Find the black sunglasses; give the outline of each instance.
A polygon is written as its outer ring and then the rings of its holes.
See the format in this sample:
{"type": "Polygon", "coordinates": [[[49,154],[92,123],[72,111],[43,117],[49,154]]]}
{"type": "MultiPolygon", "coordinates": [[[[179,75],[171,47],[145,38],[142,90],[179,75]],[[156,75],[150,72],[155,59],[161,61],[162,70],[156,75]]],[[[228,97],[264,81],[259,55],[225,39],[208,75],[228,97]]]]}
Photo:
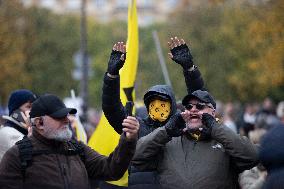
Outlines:
{"type": "Polygon", "coordinates": [[[185,108],[188,110],[191,110],[193,107],[194,106],[197,108],[195,109],[202,110],[206,108],[204,107],[208,107],[212,109],[214,108],[212,107],[211,106],[204,103],[198,103],[194,104],[190,103],[186,105],[185,104],[185,108]]]}

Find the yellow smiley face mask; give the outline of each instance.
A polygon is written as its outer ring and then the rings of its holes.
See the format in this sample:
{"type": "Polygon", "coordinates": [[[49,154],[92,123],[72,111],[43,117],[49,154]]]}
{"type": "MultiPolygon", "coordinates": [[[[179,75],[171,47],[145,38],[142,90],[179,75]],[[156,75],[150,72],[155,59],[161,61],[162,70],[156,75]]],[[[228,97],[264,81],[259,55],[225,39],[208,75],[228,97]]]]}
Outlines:
{"type": "Polygon", "coordinates": [[[165,101],[156,99],[151,102],[150,101],[149,108],[149,115],[151,118],[152,119],[156,121],[163,122],[169,117],[171,110],[171,105],[169,101],[165,101]]]}

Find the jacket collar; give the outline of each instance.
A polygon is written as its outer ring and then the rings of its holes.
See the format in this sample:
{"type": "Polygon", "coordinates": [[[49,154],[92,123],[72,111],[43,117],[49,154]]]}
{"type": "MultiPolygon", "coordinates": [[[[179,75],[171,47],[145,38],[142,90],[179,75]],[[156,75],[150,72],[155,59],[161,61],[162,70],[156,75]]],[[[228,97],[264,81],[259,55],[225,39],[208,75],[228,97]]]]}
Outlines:
{"type": "Polygon", "coordinates": [[[28,134],[28,130],[19,122],[13,118],[9,116],[5,116],[5,115],[1,117],[5,120],[6,120],[6,121],[4,125],[10,127],[11,127],[17,130],[23,134],[23,135],[27,135],[28,134]]]}
{"type": "Polygon", "coordinates": [[[209,136],[204,133],[197,131],[199,132],[190,131],[192,132],[186,132],[185,135],[189,140],[193,140],[197,142],[198,141],[207,141],[211,139],[211,136],[209,136]]]}

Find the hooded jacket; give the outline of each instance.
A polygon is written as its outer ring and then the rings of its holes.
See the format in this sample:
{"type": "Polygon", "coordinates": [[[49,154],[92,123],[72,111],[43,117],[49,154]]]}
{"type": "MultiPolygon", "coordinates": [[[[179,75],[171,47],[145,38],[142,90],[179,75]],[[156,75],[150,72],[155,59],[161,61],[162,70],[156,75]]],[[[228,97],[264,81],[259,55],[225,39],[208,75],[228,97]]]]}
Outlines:
{"type": "MultiPolygon", "coordinates": [[[[105,115],[110,124],[115,130],[118,134],[122,133],[122,123],[126,116],[125,109],[122,104],[120,98],[120,78],[109,78],[105,73],[103,87],[102,104],[102,108],[105,115]]],[[[145,136],[153,131],[158,128],[166,124],[169,118],[176,113],[177,109],[176,101],[172,90],[170,86],[164,85],[156,85],[152,87],[145,93],[144,98],[145,105],[148,112],[149,98],[147,97],[154,95],[161,95],[166,96],[170,99],[171,103],[171,111],[168,119],[162,123],[157,121],[152,120],[148,115],[146,118],[138,118],[140,125],[139,133],[138,138],[145,136]]],[[[156,171],[149,169],[142,172],[137,170],[135,167],[131,166],[129,173],[129,187],[127,188],[136,189],[144,188],[151,189],[155,189],[160,187],[157,181],[156,175],[156,171]]],[[[189,94],[198,89],[203,89],[204,82],[197,67],[192,71],[185,71],[183,72],[187,89],[187,91],[189,94]]]]}

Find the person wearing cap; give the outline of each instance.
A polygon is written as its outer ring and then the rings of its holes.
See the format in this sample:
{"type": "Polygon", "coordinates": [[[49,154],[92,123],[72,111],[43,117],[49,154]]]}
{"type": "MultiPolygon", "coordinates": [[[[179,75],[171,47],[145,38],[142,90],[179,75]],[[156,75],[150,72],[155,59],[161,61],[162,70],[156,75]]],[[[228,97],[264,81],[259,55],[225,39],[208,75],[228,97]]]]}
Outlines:
{"type": "Polygon", "coordinates": [[[186,110],[181,113],[177,113],[171,117],[169,121],[162,127],[158,128],[148,135],[139,139],[136,149],[132,164],[142,171],[149,169],[157,169],[159,182],[164,189],[186,189],[190,188],[199,189],[233,189],[238,188],[238,174],[247,169],[254,167],[258,163],[257,150],[255,146],[245,137],[238,135],[225,126],[218,123],[215,119],[215,114],[216,104],[214,99],[207,91],[197,90],[184,97],[182,102],[186,110]],[[153,159],[159,159],[155,163],[151,163],[153,159]]]}
{"type": "Polygon", "coordinates": [[[26,89],[20,89],[12,92],[9,98],[8,103],[9,116],[5,115],[1,116],[5,121],[4,125],[0,128],[0,160],[1,160],[4,153],[18,141],[22,139],[24,136],[28,134],[28,127],[27,118],[26,114],[30,111],[32,102],[36,99],[36,96],[30,91],[26,89]]]}
{"type": "MultiPolygon", "coordinates": [[[[123,67],[126,57],[125,49],[126,48],[123,42],[118,42],[113,47],[109,60],[107,72],[104,77],[102,101],[102,108],[106,117],[111,125],[117,133],[121,133],[122,131],[121,123],[126,114],[120,99],[120,83],[119,70],[123,67]]],[[[148,115],[144,118],[138,118],[141,126],[139,130],[138,138],[142,137],[148,134],[154,130],[166,124],[171,116],[175,114],[177,110],[176,100],[173,91],[171,87],[167,85],[156,85],[151,87],[150,87],[144,96],[144,102],[148,115]]],[[[193,58],[189,49],[184,40],[174,37],[168,43],[170,50],[169,56],[176,63],[182,66],[186,85],[189,93],[195,90],[203,88],[203,80],[198,69],[193,63],[193,58]]],[[[142,188],[146,188],[150,189],[159,188],[156,177],[156,173],[153,169],[141,172],[132,166],[129,171],[128,188],[133,189],[142,188]]]]}
{"type": "Polygon", "coordinates": [[[139,122],[133,117],[129,116],[123,120],[123,134],[121,135],[119,143],[115,150],[108,157],[101,155],[84,144],[75,140],[71,140],[72,132],[68,126],[69,122],[68,117],[69,114],[75,114],[78,110],[71,108],[67,108],[60,98],[51,94],[46,94],[41,96],[33,102],[30,115],[33,131],[32,137],[27,137],[20,141],[6,152],[0,164],[0,188],[10,189],[27,188],[31,189],[46,188],[75,188],[86,189],[90,188],[89,183],[89,179],[116,180],[122,177],[127,168],[134,153],[137,139],[137,132],[139,128],[139,122]]]}

